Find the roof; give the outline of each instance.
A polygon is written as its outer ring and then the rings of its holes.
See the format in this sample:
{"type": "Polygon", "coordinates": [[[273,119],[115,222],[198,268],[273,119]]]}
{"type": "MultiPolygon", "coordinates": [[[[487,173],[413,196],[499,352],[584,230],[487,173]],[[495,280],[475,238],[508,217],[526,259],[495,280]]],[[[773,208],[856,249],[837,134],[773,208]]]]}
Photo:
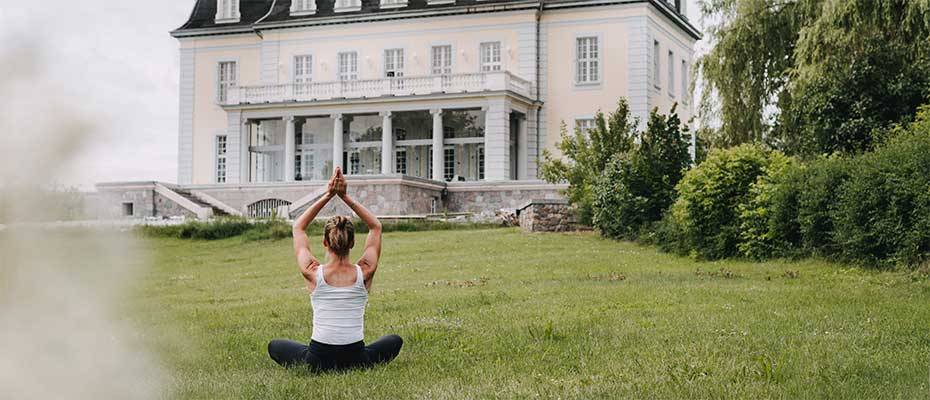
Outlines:
{"type": "MultiPolygon", "coordinates": [[[[313,15],[297,16],[290,16],[291,0],[240,0],[240,21],[233,23],[215,24],[215,19],[217,0],[197,0],[187,22],[177,29],[171,32],[173,36],[178,37],[241,33],[287,26],[359,22],[375,19],[408,18],[417,17],[433,11],[448,14],[499,11],[514,9],[536,9],[539,5],[539,0],[457,0],[451,3],[430,5],[427,0],[408,0],[408,4],[402,8],[380,8],[380,0],[361,0],[361,10],[353,12],[334,12],[335,0],[316,0],[317,9],[313,15]]],[[[649,2],[653,4],[690,35],[696,39],[700,39],[700,32],[688,22],[686,18],[661,0],[549,0],[544,2],[545,8],[582,7],[623,3],[638,3],[649,2]]]]}

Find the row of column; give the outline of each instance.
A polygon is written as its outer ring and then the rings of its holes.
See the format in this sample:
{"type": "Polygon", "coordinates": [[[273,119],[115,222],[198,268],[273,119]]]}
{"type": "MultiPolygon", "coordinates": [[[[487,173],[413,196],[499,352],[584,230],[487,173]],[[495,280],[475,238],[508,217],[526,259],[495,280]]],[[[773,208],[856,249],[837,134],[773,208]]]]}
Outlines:
{"type": "MultiPolygon", "coordinates": [[[[432,180],[443,180],[443,130],[442,109],[434,109],[430,111],[432,116],[432,149],[433,153],[432,162],[432,180]]],[[[392,114],[388,111],[380,113],[382,120],[381,170],[383,174],[390,174],[395,172],[392,114]]],[[[285,117],[285,181],[294,181],[295,174],[296,134],[296,117],[285,117]]],[[[339,167],[345,171],[343,163],[344,141],[344,130],[342,114],[334,114],[330,117],[334,120],[333,137],[333,167],[339,167]]]]}
{"type": "MultiPolygon", "coordinates": [[[[503,180],[510,179],[508,172],[510,168],[509,158],[506,154],[510,145],[509,110],[497,107],[492,107],[486,110],[485,142],[486,152],[486,180],[503,180]]],[[[444,179],[443,109],[432,109],[432,179],[439,181],[444,179]]],[[[382,122],[381,170],[383,174],[391,174],[395,172],[392,112],[381,112],[382,122]]],[[[285,181],[294,181],[296,146],[295,136],[297,132],[296,117],[285,117],[285,162],[284,169],[285,181]]],[[[516,179],[527,179],[527,170],[528,156],[527,152],[528,126],[526,119],[520,120],[517,133],[516,166],[516,179]]],[[[342,114],[333,114],[333,167],[339,166],[345,171],[343,163],[344,141],[344,128],[342,114]]],[[[249,177],[248,141],[244,140],[241,154],[241,177],[249,177]]],[[[255,123],[249,121],[250,129],[256,129],[255,123]]],[[[244,138],[249,138],[248,132],[244,132],[244,138]]]]}

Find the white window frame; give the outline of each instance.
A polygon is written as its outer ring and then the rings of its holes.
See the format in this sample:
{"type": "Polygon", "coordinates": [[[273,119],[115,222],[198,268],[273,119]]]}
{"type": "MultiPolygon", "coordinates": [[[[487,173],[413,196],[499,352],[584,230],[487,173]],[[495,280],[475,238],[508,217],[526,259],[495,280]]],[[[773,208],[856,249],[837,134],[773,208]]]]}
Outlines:
{"type": "Polygon", "coordinates": [[[215,183],[226,183],[228,176],[228,136],[225,134],[215,135],[214,145],[215,165],[215,183]]]}
{"type": "Polygon", "coordinates": [[[476,146],[477,162],[477,180],[485,180],[485,148],[484,144],[480,144],[476,146]]]}
{"type": "Polygon", "coordinates": [[[675,54],[673,50],[669,50],[667,54],[668,69],[667,73],[668,85],[667,83],[668,93],[669,97],[675,98],[674,87],[675,89],[675,54]]]}
{"type": "Polygon", "coordinates": [[[223,60],[218,60],[216,70],[216,89],[215,98],[217,103],[223,104],[228,100],[230,92],[238,86],[239,76],[238,60],[225,59],[223,60]],[[224,67],[229,65],[231,65],[231,71],[224,71],[224,67]]]}
{"type": "Polygon", "coordinates": [[[443,179],[446,181],[451,181],[455,178],[456,156],[455,145],[445,145],[443,149],[443,179]],[[451,150],[451,158],[449,155],[451,150]]]}
{"type": "Polygon", "coordinates": [[[240,13],[239,0],[216,0],[217,7],[216,8],[215,23],[220,24],[240,22],[240,13]]]}
{"type": "Polygon", "coordinates": [[[313,81],[313,54],[298,54],[293,57],[292,69],[292,83],[296,84],[309,83],[313,81]]]}
{"type": "Polygon", "coordinates": [[[347,12],[360,11],[361,7],[361,0],[336,0],[334,6],[334,12],[340,13],[341,12],[347,12]]]}
{"type": "Polygon", "coordinates": [[[450,75],[453,73],[454,65],[454,47],[450,44],[439,44],[431,46],[430,61],[430,69],[432,75],[450,75]],[[440,56],[440,51],[447,53],[448,57],[440,56]],[[446,61],[448,65],[443,65],[441,61],[446,61]]]}
{"type": "Polygon", "coordinates": [[[358,51],[346,51],[337,53],[337,76],[339,81],[347,81],[358,80],[359,76],[358,69],[358,51]],[[348,58],[344,60],[351,61],[346,67],[344,72],[343,69],[344,56],[348,58]],[[350,66],[354,68],[354,70],[350,70],[350,66]]]}
{"type": "Polygon", "coordinates": [[[316,13],[316,0],[291,0],[290,15],[293,16],[301,16],[312,15],[316,13]]]}
{"type": "Polygon", "coordinates": [[[395,173],[402,174],[406,175],[408,170],[407,149],[404,147],[396,147],[395,150],[395,173]]]}
{"type": "Polygon", "coordinates": [[[492,72],[503,71],[504,67],[503,62],[503,45],[501,41],[487,41],[479,43],[478,62],[480,72],[492,72]],[[496,59],[495,58],[494,46],[496,46],[496,59]]]}
{"type": "Polygon", "coordinates": [[[653,43],[652,60],[653,64],[652,67],[653,83],[656,90],[661,89],[660,80],[660,56],[661,46],[658,40],[653,39],[653,43]]]}
{"type": "Polygon", "coordinates": [[[380,0],[380,8],[385,9],[402,8],[408,5],[408,0],[380,0]]]}
{"type": "Polygon", "coordinates": [[[596,128],[596,119],[592,116],[583,116],[581,117],[576,117],[574,120],[574,126],[575,132],[579,132],[585,136],[591,130],[596,128]]]}
{"type": "Polygon", "coordinates": [[[689,79],[690,69],[688,61],[682,58],[681,63],[681,99],[683,104],[688,104],[690,95],[689,79]]]}
{"type": "Polygon", "coordinates": [[[405,52],[404,48],[391,48],[389,49],[385,49],[383,53],[383,69],[385,78],[394,77],[399,78],[404,76],[405,64],[405,52]],[[389,76],[392,72],[394,74],[389,76]]]}
{"type": "Polygon", "coordinates": [[[579,34],[575,36],[573,53],[575,62],[573,74],[574,83],[579,86],[593,85],[597,85],[601,83],[603,78],[603,36],[599,34],[579,34]],[[580,53],[582,41],[589,41],[586,50],[585,54],[580,53]],[[591,50],[593,47],[595,56],[591,56],[591,50]],[[585,79],[581,80],[583,69],[585,79]],[[594,65],[593,69],[591,66],[592,62],[594,65]],[[594,74],[594,78],[590,77],[594,74]],[[593,46],[591,44],[593,40],[593,46]]]}

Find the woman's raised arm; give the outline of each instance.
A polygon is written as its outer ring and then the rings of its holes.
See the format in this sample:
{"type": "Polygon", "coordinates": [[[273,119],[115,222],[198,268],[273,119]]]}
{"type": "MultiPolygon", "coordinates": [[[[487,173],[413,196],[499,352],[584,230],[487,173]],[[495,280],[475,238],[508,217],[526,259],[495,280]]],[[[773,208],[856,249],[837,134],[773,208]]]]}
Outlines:
{"type": "Polygon", "coordinates": [[[316,217],[322,209],[335,195],[335,190],[334,190],[337,173],[335,172],[329,183],[327,192],[319,199],[315,202],[299,217],[295,221],[292,227],[293,244],[293,248],[296,259],[301,272],[305,279],[310,283],[315,284],[314,279],[313,270],[320,262],[313,256],[306,230],[308,226],[316,217]]]}
{"type": "Polygon", "coordinates": [[[362,205],[346,194],[346,183],[341,171],[337,169],[336,173],[338,182],[336,185],[336,193],[368,227],[369,231],[365,244],[364,253],[357,263],[362,269],[365,276],[366,286],[370,288],[371,281],[377,268],[381,250],[382,225],[375,215],[362,205]]]}

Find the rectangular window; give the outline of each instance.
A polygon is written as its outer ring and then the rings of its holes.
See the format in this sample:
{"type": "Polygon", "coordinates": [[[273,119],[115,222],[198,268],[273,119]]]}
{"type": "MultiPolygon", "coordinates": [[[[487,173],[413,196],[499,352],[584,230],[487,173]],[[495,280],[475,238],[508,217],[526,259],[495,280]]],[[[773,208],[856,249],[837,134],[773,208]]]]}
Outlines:
{"type": "Polygon", "coordinates": [[[294,57],[294,84],[308,83],[312,81],[312,71],[313,73],[312,59],[312,55],[299,55],[294,57]]]}
{"type": "Polygon", "coordinates": [[[501,56],[501,42],[488,42],[480,44],[480,63],[482,72],[500,71],[502,69],[501,56]]]}
{"type": "Polygon", "coordinates": [[[122,215],[128,217],[134,216],[134,203],[128,202],[124,203],[122,203],[122,215]]]}
{"type": "Polygon", "coordinates": [[[313,14],[316,10],[316,4],[315,0],[291,0],[291,6],[290,13],[293,15],[302,15],[313,14]]]}
{"type": "Polygon", "coordinates": [[[341,12],[358,11],[360,10],[361,2],[360,0],[336,0],[334,6],[334,12],[341,12]]]}
{"type": "Polygon", "coordinates": [[[478,168],[477,175],[479,180],[483,180],[485,177],[485,157],[484,146],[480,145],[477,149],[478,154],[477,159],[478,157],[477,164],[477,170],[478,168]]]}
{"type": "Polygon", "coordinates": [[[668,92],[671,97],[674,97],[675,69],[674,61],[675,57],[673,52],[669,50],[668,55],[668,92]]]}
{"type": "Polygon", "coordinates": [[[350,167],[350,174],[356,175],[360,173],[360,155],[356,150],[350,153],[349,161],[350,167]]]}
{"type": "Polygon", "coordinates": [[[589,131],[593,130],[595,127],[595,120],[591,118],[587,118],[583,119],[575,119],[575,127],[576,131],[584,135],[587,135],[589,131]]]}
{"type": "Polygon", "coordinates": [[[660,88],[660,81],[659,83],[660,75],[660,56],[659,52],[660,50],[660,46],[658,41],[654,41],[653,48],[653,62],[652,69],[653,71],[652,76],[655,88],[660,88]]]}
{"type": "Polygon", "coordinates": [[[405,148],[399,148],[395,150],[395,172],[399,174],[407,174],[407,153],[405,148]]]}
{"type": "MultiPolygon", "coordinates": [[[[386,78],[400,78],[404,76],[404,49],[389,49],[384,51],[384,72],[386,78]]],[[[393,79],[391,82],[391,88],[394,90],[400,90],[404,89],[404,81],[401,79],[393,79]]]]}
{"type": "Polygon", "coordinates": [[[576,83],[595,83],[599,81],[599,45],[597,37],[582,37],[576,39],[576,83]]]}
{"type": "Polygon", "coordinates": [[[452,45],[443,45],[441,46],[432,46],[432,75],[448,75],[452,73],[452,45]]]}
{"type": "Polygon", "coordinates": [[[232,61],[228,62],[221,62],[218,64],[217,81],[217,101],[223,103],[227,101],[229,93],[237,84],[237,63],[232,61]]]}
{"type": "Polygon", "coordinates": [[[240,17],[239,8],[239,0],[217,0],[217,11],[215,17],[215,21],[218,23],[225,23],[238,21],[240,17]]]}
{"type": "Polygon", "coordinates": [[[340,81],[357,80],[358,78],[358,56],[357,52],[345,52],[338,54],[338,76],[340,81]]]}
{"type": "Polygon", "coordinates": [[[227,176],[227,135],[216,135],[216,141],[215,145],[216,149],[216,183],[225,183],[227,176]]]}
{"type": "Polygon", "coordinates": [[[447,181],[452,181],[454,177],[455,173],[455,146],[445,146],[444,149],[444,179],[447,181]]]}
{"type": "Polygon", "coordinates": [[[407,5],[408,1],[406,0],[381,0],[380,3],[381,8],[397,8],[402,7],[407,5]]]}
{"type": "Polygon", "coordinates": [[[430,146],[427,146],[427,171],[426,178],[431,179],[432,179],[433,175],[433,154],[432,145],[428,145],[430,146]]]}
{"type": "Polygon", "coordinates": [[[690,90],[689,85],[689,68],[688,64],[685,60],[681,60],[681,92],[682,102],[686,104],[688,103],[689,94],[690,90]]]}

